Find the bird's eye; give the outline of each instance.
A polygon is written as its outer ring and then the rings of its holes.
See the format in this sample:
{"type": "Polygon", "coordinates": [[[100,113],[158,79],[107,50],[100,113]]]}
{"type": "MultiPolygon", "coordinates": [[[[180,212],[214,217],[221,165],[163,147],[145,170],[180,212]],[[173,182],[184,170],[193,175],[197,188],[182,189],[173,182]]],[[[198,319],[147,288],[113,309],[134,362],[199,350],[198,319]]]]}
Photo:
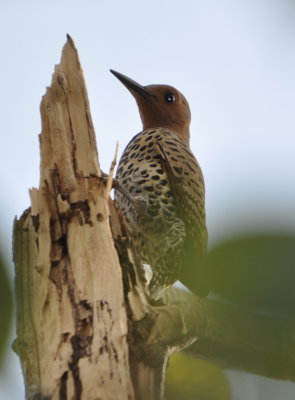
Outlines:
{"type": "Polygon", "coordinates": [[[171,92],[167,92],[165,95],[165,100],[168,102],[175,102],[176,100],[176,96],[171,92]]]}

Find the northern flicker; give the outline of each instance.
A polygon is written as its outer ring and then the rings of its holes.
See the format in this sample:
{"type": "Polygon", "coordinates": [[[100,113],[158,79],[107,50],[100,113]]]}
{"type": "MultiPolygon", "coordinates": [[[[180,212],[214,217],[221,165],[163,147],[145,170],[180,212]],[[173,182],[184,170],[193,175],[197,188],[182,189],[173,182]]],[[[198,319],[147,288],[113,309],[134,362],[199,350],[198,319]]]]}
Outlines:
{"type": "Polygon", "coordinates": [[[150,265],[153,273],[149,285],[151,297],[156,299],[162,290],[178,280],[199,295],[206,295],[207,291],[202,270],[202,260],[207,248],[207,233],[205,217],[203,175],[198,163],[189,147],[190,108],[186,98],[176,89],[167,85],[155,85],[143,86],[122,74],[112,70],[110,71],[121,81],[134,97],[137,103],[144,129],[132,139],[124,150],[118,166],[116,178],[123,190],[115,192],[115,201],[125,220],[129,233],[142,262],[150,265]]]}

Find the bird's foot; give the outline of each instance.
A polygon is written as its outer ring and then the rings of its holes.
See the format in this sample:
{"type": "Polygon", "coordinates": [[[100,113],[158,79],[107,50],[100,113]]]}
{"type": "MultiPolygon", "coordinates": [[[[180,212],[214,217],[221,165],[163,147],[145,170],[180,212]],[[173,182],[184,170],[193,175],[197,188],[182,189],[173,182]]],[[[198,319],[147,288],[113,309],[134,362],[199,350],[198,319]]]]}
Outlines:
{"type": "MultiPolygon", "coordinates": [[[[133,196],[119,183],[117,179],[113,178],[112,184],[112,188],[118,191],[119,192],[129,200],[139,214],[142,214],[146,212],[147,208],[147,204],[146,200],[142,197],[138,196],[133,196]]],[[[106,183],[108,178],[108,174],[102,171],[102,178],[106,183]]]]}
{"type": "Polygon", "coordinates": [[[149,290],[151,303],[155,305],[160,305],[162,304],[161,295],[163,292],[167,287],[168,286],[163,286],[159,284],[157,277],[156,277],[154,273],[149,283],[149,290]]]}

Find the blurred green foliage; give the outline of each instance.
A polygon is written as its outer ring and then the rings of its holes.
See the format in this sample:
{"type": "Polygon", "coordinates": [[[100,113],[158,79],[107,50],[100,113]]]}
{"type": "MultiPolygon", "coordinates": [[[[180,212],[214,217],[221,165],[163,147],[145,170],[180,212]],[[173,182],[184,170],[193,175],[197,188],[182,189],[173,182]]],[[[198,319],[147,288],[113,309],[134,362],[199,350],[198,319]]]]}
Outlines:
{"type": "Polygon", "coordinates": [[[210,290],[222,297],[242,307],[253,310],[282,315],[295,313],[295,236],[273,233],[265,233],[234,238],[218,245],[210,251],[207,257],[205,268],[210,290]]]}
{"type": "Polygon", "coordinates": [[[224,373],[219,367],[204,361],[192,358],[180,353],[176,353],[170,358],[166,376],[165,389],[165,400],[230,400],[230,389],[228,381],[224,373]]]}
{"type": "MultiPolygon", "coordinates": [[[[208,254],[205,263],[206,278],[211,292],[220,298],[234,304],[240,308],[262,313],[273,314],[280,316],[290,315],[294,318],[295,306],[295,236],[278,233],[266,233],[234,237],[222,243],[216,245],[208,254]]],[[[178,352],[171,357],[166,377],[166,400],[219,400],[230,399],[230,391],[227,378],[220,368],[201,360],[191,358],[178,352]]]]}
{"type": "Polygon", "coordinates": [[[8,277],[7,270],[2,256],[0,254],[0,368],[3,362],[4,356],[8,346],[8,336],[9,336],[12,319],[12,292],[8,277]]]}

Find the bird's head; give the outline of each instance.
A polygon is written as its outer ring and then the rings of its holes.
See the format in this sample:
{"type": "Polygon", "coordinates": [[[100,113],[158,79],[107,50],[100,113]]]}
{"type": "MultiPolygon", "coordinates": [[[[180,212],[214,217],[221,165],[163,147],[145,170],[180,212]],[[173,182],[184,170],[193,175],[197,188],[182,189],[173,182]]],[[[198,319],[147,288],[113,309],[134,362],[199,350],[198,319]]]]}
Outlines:
{"type": "Polygon", "coordinates": [[[143,86],[124,75],[112,70],[111,71],[125,86],[129,90],[136,100],[139,110],[144,130],[146,129],[158,127],[168,128],[174,132],[189,146],[189,128],[191,117],[189,105],[185,97],[176,89],[167,85],[153,85],[143,86]]]}

